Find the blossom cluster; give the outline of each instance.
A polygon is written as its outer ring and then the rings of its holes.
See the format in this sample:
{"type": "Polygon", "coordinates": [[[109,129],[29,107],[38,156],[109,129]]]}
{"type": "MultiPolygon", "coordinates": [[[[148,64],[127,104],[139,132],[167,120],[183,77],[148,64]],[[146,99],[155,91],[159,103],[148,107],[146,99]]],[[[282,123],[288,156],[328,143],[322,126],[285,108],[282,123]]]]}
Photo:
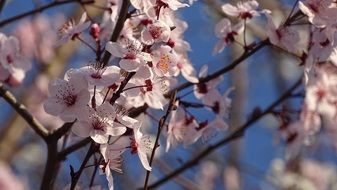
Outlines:
{"type": "MultiPolygon", "coordinates": [[[[132,154],[137,154],[142,164],[146,170],[152,170],[147,157],[154,147],[153,139],[148,134],[144,134],[144,120],[128,117],[128,110],[146,105],[151,109],[163,110],[170,102],[167,96],[177,83],[177,78],[180,74],[188,81],[195,84],[194,94],[210,112],[214,113],[215,117],[213,121],[200,121],[187,110],[189,103],[180,98],[170,104],[175,104],[167,129],[167,136],[166,151],[179,143],[186,145],[194,143],[201,138],[205,140],[210,138],[218,131],[226,131],[228,127],[225,120],[229,117],[229,110],[231,103],[229,95],[233,88],[229,89],[223,94],[218,90],[218,86],[223,79],[220,77],[205,83],[200,83],[195,70],[188,57],[188,53],[191,49],[189,43],[182,38],[188,24],[176,16],[175,11],[190,5],[176,0],[149,1],[131,0],[131,4],[135,11],[125,20],[124,26],[117,41],[110,41],[112,30],[117,23],[117,16],[123,1],[119,1],[107,4],[111,11],[106,12],[101,23],[95,23],[87,19],[88,14],[84,13],[78,23],[72,21],[65,24],[59,31],[59,39],[56,43],[57,47],[71,40],[78,40],[95,52],[97,58],[85,66],[78,68],[71,68],[65,73],[64,78],[51,81],[48,88],[49,95],[44,104],[45,111],[53,116],[57,116],[65,122],[75,122],[71,130],[76,136],[85,138],[89,137],[100,146],[100,152],[103,158],[100,167],[109,182],[109,188],[113,190],[113,183],[111,170],[121,173],[122,155],[128,148],[132,154]],[[101,60],[104,50],[112,55],[108,63],[101,60]],[[85,37],[87,30],[95,42],[92,46],[85,37]]],[[[208,70],[206,66],[200,70],[199,78],[207,76],[208,70]]]]}

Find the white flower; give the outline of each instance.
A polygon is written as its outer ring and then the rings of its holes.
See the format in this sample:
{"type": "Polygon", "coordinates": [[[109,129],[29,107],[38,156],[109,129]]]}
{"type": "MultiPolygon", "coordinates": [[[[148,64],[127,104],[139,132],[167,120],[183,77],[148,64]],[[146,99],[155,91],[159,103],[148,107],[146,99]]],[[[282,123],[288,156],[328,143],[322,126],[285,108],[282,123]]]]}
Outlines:
{"type": "Polygon", "coordinates": [[[89,28],[90,24],[90,22],[85,22],[87,17],[87,14],[84,12],[78,24],[76,25],[73,20],[72,20],[67,23],[65,23],[59,31],[59,38],[55,45],[58,46],[59,46],[65,43],[69,40],[73,40],[82,32],[88,28],[89,28]]]}
{"type": "Polygon", "coordinates": [[[86,111],[79,117],[77,122],[73,125],[72,131],[77,135],[81,137],[86,137],[90,136],[94,141],[100,144],[108,143],[109,135],[114,136],[119,136],[125,133],[127,127],[121,126],[114,126],[113,123],[115,119],[116,112],[113,106],[110,103],[106,102],[94,109],[90,107],[87,107],[88,110],[86,111]]]}
{"type": "Polygon", "coordinates": [[[222,6],[222,10],[228,15],[241,18],[242,19],[252,19],[252,18],[260,15],[258,11],[255,10],[257,9],[259,4],[255,0],[252,0],[241,3],[243,2],[238,2],[236,7],[228,3],[222,6]]]}
{"type": "Polygon", "coordinates": [[[120,43],[118,42],[111,42],[111,41],[106,44],[106,50],[110,52],[113,56],[122,58],[120,62],[119,63],[120,67],[125,70],[130,72],[138,70],[140,66],[144,65],[147,61],[152,61],[151,57],[149,53],[142,52],[143,46],[139,40],[132,38],[124,38],[120,43]]]}
{"type": "Polygon", "coordinates": [[[134,138],[131,141],[131,153],[137,153],[141,162],[143,166],[146,170],[151,171],[151,167],[149,164],[148,158],[147,157],[147,153],[151,152],[153,147],[153,143],[150,138],[150,136],[145,135],[144,137],[143,133],[140,130],[141,126],[141,122],[139,122],[139,125],[135,126],[133,130],[134,134],[134,138]]]}
{"type": "Polygon", "coordinates": [[[51,82],[48,88],[50,96],[48,98],[44,103],[44,108],[46,112],[52,115],[56,116],[60,116],[61,119],[67,122],[74,121],[77,117],[79,112],[84,109],[87,105],[90,99],[90,94],[88,90],[88,86],[87,82],[81,73],[74,73],[70,75],[68,80],[57,79],[51,82]]]}

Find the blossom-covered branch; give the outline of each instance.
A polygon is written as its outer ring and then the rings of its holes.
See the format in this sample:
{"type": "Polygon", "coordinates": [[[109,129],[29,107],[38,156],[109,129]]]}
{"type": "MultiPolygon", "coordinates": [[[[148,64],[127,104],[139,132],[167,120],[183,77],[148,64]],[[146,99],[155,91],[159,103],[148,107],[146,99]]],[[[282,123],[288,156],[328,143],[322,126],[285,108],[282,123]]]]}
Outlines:
{"type": "MultiPolygon", "coordinates": [[[[15,21],[34,14],[39,13],[47,9],[49,9],[59,5],[62,5],[70,3],[74,3],[76,2],[82,4],[91,4],[95,2],[94,0],[66,0],[58,1],[56,0],[50,3],[37,8],[37,9],[32,10],[15,16],[9,18],[4,20],[0,21],[0,27],[2,27],[8,24],[15,22],[15,21]]],[[[1,1],[4,2],[6,1],[1,1]]]]}
{"type": "Polygon", "coordinates": [[[49,132],[37,119],[33,117],[23,104],[19,103],[16,99],[14,95],[4,87],[4,84],[0,83],[0,96],[12,106],[16,111],[32,128],[39,136],[45,140],[46,140],[49,134],[49,132]]]}
{"type": "Polygon", "coordinates": [[[199,163],[199,161],[211,153],[218,148],[227,144],[243,136],[244,132],[250,127],[257,121],[266,115],[269,114],[278,106],[284,101],[290,97],[294,91],[295,90],[302,84],[302,78],[301,78],[294,84],[284,93],[275,101],[265,109],[265,110],[258,113],[253,114],[251,118],[247,120],[244,124],[236,128],[226,137],[220,141],[210,146],[196,156],[192,159],[188,161],[184,164],[169,174],[155,182],[148,187],[149,189],[153,189],[158,187],[164,183],[188,169],[194,166],[199,163]]]}

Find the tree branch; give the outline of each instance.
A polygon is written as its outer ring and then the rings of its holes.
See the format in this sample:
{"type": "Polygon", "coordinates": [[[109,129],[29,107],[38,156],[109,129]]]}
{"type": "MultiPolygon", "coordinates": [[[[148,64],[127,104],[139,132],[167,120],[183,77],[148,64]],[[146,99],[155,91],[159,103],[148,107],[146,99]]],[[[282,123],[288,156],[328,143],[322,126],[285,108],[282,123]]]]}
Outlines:
{"type": "Polygon", "coordinates": [[[29,125],[38,135],[46,141],[47,138],[49,134],[49,131],[35,118],[30,114],[24,105],[18,102],[13,94],[4,87],[4,84],[0,83],[0,96],[12,106],[16,111],[29,125]]]}
{"type": "Polygon", "coordinates": [[[177,169],[171,173],[154,183],[147,188],[152,189],[153,189],[163,184],[172,178],[180,174],[181,173],[197,164],[202,159],[211,153],[218,148],[225,145],[234,140],[242,136],[246,130],[247,129],[254,123],[260,119],[264,116],[268,114],[280,104],[289,97],[291,97],[292,94],[295,89],[300,86],[302,82],[302,78],[301,78],[293,85],[282,95],[266,109],[262,112],[253,115],[246,123],[239,127],[222,140],[215,144],[210,146],[206,149],[203,151],[193,159],[187,162],[177,169]]]}
{"type": "Polygon", "coordinates": [[[76,2],[82,4],[90,4],[96,2],[93,0],[84,1],[78,0],[74,0],[60,1],[56,1],[56,0],[50,3],[33,10],[20,14],[4,20],[2,21],[0,21],[0,27],[2,27],[14,21],[18,20],[27,16],[29,16],[43,11],[50,8],[60,5],[76,2]]]}
{"type": "MultiPolygon", "coordinates": [[[[170,102],[165,115],[159,120],[158,125],[157,133],[155,142],[152,151],[150,159],[149,165],[152,166],[153,161],[157,147],[158,147],[160,135],[163,127],[164,126],[169,115],[173,109],[176,99],[176,90],[172,95],[170,101],[170,102]]],[[[147,171],[145,180],[144,185],[144,190],[147,190],[148,188],[148,183],[151,171],[147,171]]]]}
{"type": "MultiPolygon", "coordinates": [[[[270,44],[268,39],[265,39],[255,46],[254,47],[254,48],[248,51],[245,51],[240,57],[235,60],[230,64],[217,71],[214,73],[203,78],[199,78],[199,84],[207,82],[216,78],[232,70],[243,61],[248,58],[263,47],[270,44]]],[[[170,97],[171,93],[172,93],[175,91],[180,91],[184,89],[194,85],[198,83],[196,83],[186,82],[173,89],[166,94],[165,93],[165,97],[170,97]]]]}
{"type": "MultiPolygon", "coordinates": [[[[109,41],[116,42],[124,26],[124,23],[127,17],[128,11],[128,9],[130,5],[130,1],[128,0],[123,0],[123,1],[119,15],[118,19],[115,26],[113,33],[109,41]]],[[[102,61],[101,61],[104,68],[108,63],[109,59],[110,59],[111,55],[108,51],[107,51],[106,50],[103,56],[102,61]]]]}

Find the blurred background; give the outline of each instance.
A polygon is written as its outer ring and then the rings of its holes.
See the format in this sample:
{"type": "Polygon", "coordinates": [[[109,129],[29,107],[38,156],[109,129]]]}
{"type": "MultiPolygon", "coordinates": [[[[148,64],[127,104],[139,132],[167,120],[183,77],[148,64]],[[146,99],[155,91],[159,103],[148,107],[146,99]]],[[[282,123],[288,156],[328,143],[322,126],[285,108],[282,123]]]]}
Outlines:
{"type": "MultiPolygon", "coordinates": [[[[269,115],[264,117],[247,130],[243,137],[219,149],[202,160],[197,166],[191,168],[157,189],[280,189],[274,179],[276,169],[280,170],[285,159],[285,142],[280,136],[278,129],[280,125],[278,120],[274,117],[269,115]]],[[[63,76],[66,70],[70,68],[88,65],[94,54],[80,43],[72,41],[59,48],[50,48],[57,36],[57,31],[65,22],[71,18],[78,20],[84,10],[88,11],[90,17],[99,22],[103,11],[87,6],[81,6],[76,3],[69,3],[17,21],[1,27],[1,33],[18,36],[27,54],[32,55],[33,69],[29,71],[22,85],[9,88],[19,100],[25,104],[32,113],[51,129],[59,127],[63,124],[59,119],[45,114],[41,105],[46,95],[48,81],[63,76]],[[51,51],[46,53],[44,47],[48,46],[51,51]]],[[[232,102],[229,124],[231,130],[241,125],[250,117],[254,109],[264,109],[270,104],[302,75],[303,68],[299,66],[299,60],[269,47],[259,51],[253,56],[242,63],[232,71],[224,75],[224,80],[218,88],[223,92],[231,86],[235,86],[235,91],[231,94],[232,102]]],[[[0,99],[0,167],[6,168],[30,189],[38,189],[46,160],[46,145],[13,110],[4,100],[0,99]]],[[[197,0],[188,8],[178,10],[179,17],[188,23],[188,28],[185,34],[185,39],[190,43],[192,50],[189,54],[192,63],[198,72],[203,65],[208,64],[210,73],[228,64],[243,52],[242,47],[234,45],[226,47],[224,52],[212,57],[213,48],[218,39],[214,35],[214,26],[224,15],[218,7],[227,2],[234,4],[240,1],[197,0]]],[[[186,147],[180,146],[165,153],[165,138],[161,138],[160,147],[155,160],[150,182],[155,181],[169,173],[212,143],[216,142],[225,137],[227,133],[219,133],[204,143],[201,139],[193,145],[186,147]]],[[[145,170],[141,165],[137,156],[128,152],[124,155],[123,174],[113,173],[115,189],[136,189],[144,184],[145,170]]],[[[336,156],[332,140],[327,137],[327,133],[321,132],[314,144],[305,150],[305,157],[316,162],[317,166],[331,168],[335,172],[336,156]]],[[[52,1],[42,0],[8,0],[0,15],[0,21],[36,8],[52,1]]],[[[81,149],[75,153],[71,154],[68,158],[60,167],[55,189],[63,189],[70,181],[70,173],[69,164],[78,169],[87,150],[81,149]]],[[[280,22],[287,17],[295,1],[265,0],[258,0],[261,8],[272,10],[274,18],[278,18],[280,22]]],[[[248,41],[259,41],[266,38],[265,29],[266,24],[265,17],[250,23],[247,32],[248,41]]],[[[199,122],[214,117],[211,113],[203,109],[191,109],[190,112],[196,115],[199,122]]],[[[88,168],[81,177],[79,185],[87,187],[93,168],[88,168]]],[[[300,99],[286,101],[284,105],[300,112],[300,99]]],[[[146,132],[155,135],[157,123],[150,119],[146,132]]],[[[104,174],[96,177],[95,184],[108,188],[104,174]]],[[[158,118],[165,112],[152,110],[151,114],[158,118]]],[[[196,100],[192,94],[185,98],[192,101],[196,100]]],[[[0,169],[0,177],[5,174],[6,169],[0,169]]],[[[78,140],[70,134],[70,142],[78,140]]],[[[101,0],[96,3],[104,5],[105,1],[101,0]]],[[[192,89],[186,89],[182,94],[192,89]]],[[[184,79],[180,78],[181,84],[184,79]]]]}

